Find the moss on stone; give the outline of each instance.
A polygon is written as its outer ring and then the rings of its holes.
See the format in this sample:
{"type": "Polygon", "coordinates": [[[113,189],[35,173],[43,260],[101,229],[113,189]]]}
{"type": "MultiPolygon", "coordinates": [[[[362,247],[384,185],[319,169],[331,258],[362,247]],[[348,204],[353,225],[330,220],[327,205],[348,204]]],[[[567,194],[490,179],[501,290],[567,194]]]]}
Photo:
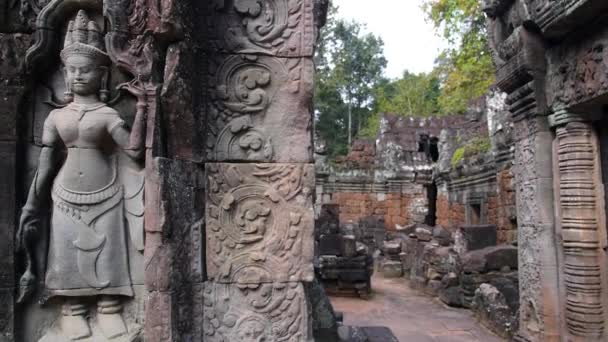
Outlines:
{"type": "Polygon", "coordinates": [[[489,137],[475,137],[468,142],[464,145],[456,149],[452,157],[451,162],[452,167],[456,167],[459,163],[466,159],[479,154],[487,153],[491,148],[491,143],[489,137]]]}

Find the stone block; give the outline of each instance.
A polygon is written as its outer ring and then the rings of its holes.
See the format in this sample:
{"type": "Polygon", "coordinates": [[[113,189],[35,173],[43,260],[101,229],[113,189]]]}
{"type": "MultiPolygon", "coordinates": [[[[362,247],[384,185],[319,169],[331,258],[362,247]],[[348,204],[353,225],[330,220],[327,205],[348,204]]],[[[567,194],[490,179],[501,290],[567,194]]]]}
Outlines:
{"type": "Polygon", "coordinates": [[[314,185],[314,167],[310,164],[239,164],[214,163],[205,165],[207,182],[206,191],[206,220],[207,244],[206,253],[207,275],[209,279],[224,283],[257,284],[261,283],[311,281],[314,277],[312,265],[314,248],[313,237],[314,230],[312,196],[314,185]]]}
{"type": "Polygon", "coordinates": [[[460,287],[454,286],[441,289],[438,292],[439,299],[444,303],[449,306],[456,307],[462,307],[462,295],[460,287]]]}
{"type": "Polygon", "coordinates": [[[312,128],[313,61],[309,58],[298,58],[290,59],[253,55],[214,55],[209,57],[208,82],[207,135],[206,150],[207,160],[215,162],[245,161],[256,162],[286,162],[309,163],[313,161],[312,128]]]}
{"type": "Polygon", "coordinates": [[[340,205],[336,204],[322,204],[320,212],[318,218],[315,223],[315,226],[318,231],[318,234],[331,234],[338,233],[339,226],[340,220],[340,205]]]}
{"type": "Polygon", "coordinates": [[[146,310],[145,314],[146,320],[144,335],[145,333],[145,340],[155,342],[168,341],[172,340],[171,332],[172,318],[172,297],[170,292],[153,291],[148,293],[146,304],[146,310]]]}
{"type": "Polygon", "coordinates": [[[491,271],[499,271],[506,267],[510,270],[516,270],[518,267],[518,252],[516,247],[509,245],[500,245],[502,246],[489,247],[482,249],[469,252],[462,256],[463,271],[469,273],[477,272],[480,273],[485,273],[491,271]]]}
{"type": "Polygon", "coordinates": [[[271,2],[253,2],[233,1],[211,2],[205,10],[207,28],[204,41],[209,42],[207,48],[212,51],[221,51],[233,53],[251,53],[291,57],[312,56],[316,33],[316,29],[314,21],[314,0],[278,0],[271,2]]]}
{"type": "Polygon", "coordinates": [[[321,235],[319,240],[318,251],[319,255],[335,255],[337,256],[342,255],[341,245],[342,243],[342,236],[339,234],[329,234],[325,235],[321,235]]]}
{"type": "Polygon", "coordinates": [[[14,341],[14,326],[15,320],[14,313],[14,300],[13,296],[14,290],[13,288],[0,288],[0,341],[14,341]]]}
{"type": "Polygon", "coordinates": [[[342,236],[341,243],[341,252],[343,256],[348,257],[353,257],[357,255],[357,251],[356,240],[354,235],[344,235],[346,236],[342,236]]]}
{"type": "Polygon", "coordinates": [[[446,229],[442,227],[438,226],[433,229],[433,238],[442,246],[449,246],[452,241],[452,234],[446,229]]]}
{"type": "Polygon", "coordinates": [[[0,208],[0,289],[5,288],[13,287],[15,279],[14,268],[15,270],[14,259],[14,237],[17,227],[15,226],[16,200],[16,190],[15,186],[16,168],[16,143],[10,142],[0,142],[0,170],[2,170],[2,177],[0,177],[0,202],[2,205],[0,208]]]}
{"type": "Polygon", "coordinates": [[[204,117],[196,109],[202,107],[200,96],[197,96],[198,92],[194,91],[195,84],[201,84],[199,73],[195,71],[198,66],[195,62],[197,58],[193,41],[188,40],[170,45],[167,50],[167,56],[165,60],[164,80],[160,96],[163,113],[167,157],[200,161],[204,159],[204,117]]]}
{"type": "Polygon", "coordinates": [[[335,312],[329,299],[322,285],[315,279],[312,283],[304,283],[305,292],[310,304],[313,333],[315,341],[337,341],[337,330],[340,322],[341,322],[338,316],[335,312]]]}
{"type": "Polygon", "coordinates": [[[398,278],[403,276],[403,266],[401,262],[397,261],[385,261],[381,266],[383,278],[398,278]]]}
{"type": "Polygon", "coordinates": [[[204,340],[210,342],[233,341],[296,341],[305,342],[311,339],[309,327],[309,310],[303,285],[299,283],[269,283],[245,286],[238,284],[222,284],[211,282],[206,282],[204,288],[204,298],[203,302],[204,322],[203,329],[205,336],[204,340]]]}
{"type": "Polygon", "coordinates": [[[390,241],[385,241],[383,244],[383,252],[387,254],[388,255],[398,255],[401,251],[401,241],[399,240],[394,240],[390,241]]]}
{"type": "Polygon", "coordinates": [[[482,284],[475,292],[473,304],[474,310],[483,325],[504,338],[510,338],[517,330],[517,318],[506,303],[505,299],[501,292],[497,290],[494,286],[487,284],[482,284]]]}
{"type": "Polygon", "coordinates": [[[23,95],[25,94],[25,71],[24,58],[27,50],[31,43],[31,36],[28,34],[0,34],[0,136],[0,140],[16,140],[17,136],[17,119],[23,95]]]}
{"type": "Polygon", "coordinates": [[[427,286],[424,292],[432,296],[437,296],[439,292],[442,288],[442,284],[440,280],[430,280],[427,284],[427,286]]]}
{"type": "Polygon", "coordinates": [[[461,254],[471,251],[482,249],[487,247],[496,246],[498,238],[497,237],[497,229],[495,225],[475,225],[473,226],[460,226],[455,235],[455,249],[461,254]]]}
{"type": "Polygon", "coordinates": [[[426,242],[431,241],[433,237],[433,234],[432,229],[429,229],[420,227],[415,229],[415,234],[418,240],[426,242]]]}
{"type": "MultiPolygon", "coordinates": [[[[159,186],[157,190],[160,204],[155,216],[159,216],[160,232],[149,232],[146,237],[145,260],[146,284],[149,290],[166,291],[180,287],[185,283],[201,283],[205,277],[203,261],[204,249],[204,187],[205,183],[204,168],[199,164],[183,160],[174,160],[163,158],[155,158],[159,186]]],[[[154,206],[149,205],[146,215],[152,215],[154,206]]],[[[147,196],[149,200],[153,196],[147,196]]]]}

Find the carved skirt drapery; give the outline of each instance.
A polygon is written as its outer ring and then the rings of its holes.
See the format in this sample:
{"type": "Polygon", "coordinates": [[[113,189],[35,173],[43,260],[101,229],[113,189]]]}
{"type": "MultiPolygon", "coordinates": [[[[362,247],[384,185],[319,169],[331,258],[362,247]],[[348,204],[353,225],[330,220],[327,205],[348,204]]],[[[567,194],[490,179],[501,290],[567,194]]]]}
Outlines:
{"type": "Polygon", "coordinates": [[[124,209],[124,189],[115,178],[111,184],[97,191],[84,193],[68,190],[56,182],[53,189],[53,207],[45,287],[47,296],[77,296],[116,295],[133,296],[132,284],[129,269],[129,241],[126,228],[124,209]]]}

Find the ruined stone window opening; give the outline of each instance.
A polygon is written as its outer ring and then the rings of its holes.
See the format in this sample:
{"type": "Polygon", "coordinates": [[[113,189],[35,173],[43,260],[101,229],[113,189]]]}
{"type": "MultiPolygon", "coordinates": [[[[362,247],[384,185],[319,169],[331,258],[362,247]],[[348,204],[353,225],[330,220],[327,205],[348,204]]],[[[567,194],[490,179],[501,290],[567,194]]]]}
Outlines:
{"type": "Polygon", "coordinates": [[[477,225],[482,223],[481,220],[481,206],[480,202],[475,204],[470,204],[469,207],[469,211],[468,224],[471,225],[477,225]]]}
{"type": "Polygon", "coordinates": [[[418,142],[418,152],[424,152],[427,158],[433,162],[437,162],[439,158],[439,150],[438,146],[439,140],[437,137],[431,136],[427,134],[420,134],[418,142]]]}

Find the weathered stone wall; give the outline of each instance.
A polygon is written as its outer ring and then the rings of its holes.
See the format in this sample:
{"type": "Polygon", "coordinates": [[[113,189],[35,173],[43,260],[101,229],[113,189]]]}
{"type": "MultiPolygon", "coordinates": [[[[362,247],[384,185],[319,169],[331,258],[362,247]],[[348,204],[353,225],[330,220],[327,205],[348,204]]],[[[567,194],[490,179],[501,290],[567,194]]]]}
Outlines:
{"type": "Polygon", "coordinates": [[[449,190],[447,185],[439,188],[437,200],[437,224],[452,231],[462,225],[473,224],[493,224],[497,226],[499,243],[509,243],[517,240],[517,224],[515,204],[515,195],[512,171],[508,168],[500,171],[494,175],[495,179],[490,179],[487,187],[475,190],[475,185],[467,185],[465,189],[474,189],[470,192],[459,195],[463,191],[449,190]],[[478,206],[479,213],[471,212],[471,205],[478,206]]]}
{"type": "Polygon", "coordinates": [[[344,192],[337,192],[330,195],[332,199],[328,203],[340,205],[340,221],[356,223],[363,219],[372,216],[383,216],[388,230],[395,230],[397,225],[403,226],[414,223],[423,223],[428,204],[426,197],[426,192],[424,186],[419,184],[407,184],[403,187],[408,190],[406,192],[386,193],[344,192]]]}
{"type": "Polygon", "coordinates": [[[607,269],[604,262],[606,255],[605,195],[602,191],[604,180],[602,167],[605,163],[601,143],[605,131],[600,128],[605,125],[596,121],[605,112],[606,96],[606,18],[608,3],[598,0],[519,0],[483,2],[488,19],[489,40],[497,70],[497,86],[507,94],[508,114],[514,123],[515,162],[513,170],[517,200],[518,241],[520,265],[520,327],[516,341],[605,341],[608,333],[607,269]]]}
{"type": "Polygon", "coordinates": [[[3,205],[0,214],[0,341],[35,342],[50,330],[59,315],[58,305],[38,305],[44,279],[44,248],[37,247],[38,282],[35,297],[17,307],[15,295],[24,264],[24,255],[15,251],[19,212],[37,167],[43,122],[51,109],[63,106],[65,83],[59,55],[68,21],[81,9],[86,9],[104,30],[106,49],[112,60],[108,103],[131,125],[136,108],[145,108],[147,120],[145,163],[145,245],[141,262],[133,269],[134,299],[127,302],[123,315],[134,329],[128,338],[150,341],[190,341],[247,340],[246,334],[282,340],[309,341],[312,335],[303,283],[312,280],[314,170],[312,164],[312,53],[327,2],[310,0],[259,2],[226,1],[212,4],[197,1],[93,0],[4,1],[0,5],[0,146],[3,205]],[[116,88],[122,82],[131,82],[125,92],[116,88]],[[135,97],[146,99],[136,105],[135,97]]]}

